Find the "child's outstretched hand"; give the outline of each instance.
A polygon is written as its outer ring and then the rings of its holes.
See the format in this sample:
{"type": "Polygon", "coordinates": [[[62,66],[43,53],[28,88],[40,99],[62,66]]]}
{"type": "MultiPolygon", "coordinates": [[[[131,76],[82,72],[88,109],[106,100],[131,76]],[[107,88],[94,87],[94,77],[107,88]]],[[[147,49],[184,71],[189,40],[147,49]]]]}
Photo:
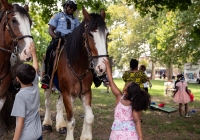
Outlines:
{"type": "Polygon", "coordinates": [[[36,50],[33,42],[31,42],[30,45],[30,52],[33,58],[33,66],[35,69],[37,73],[38,71],[38,66],[39,68],[36,54],[36,50]]]}
{"type": "Polygon", "coordinates": [[[33,42],[31,42],[30,45],[30,51],[31,55],[36,55],[36,50],[33,42]]]}
{"type": "Polygon", "coordinates": [[[110,63],[108,59],[106,58],[107,59],[103,59],[103,63],[105,64],[107,72],[108,72],[109,69],[110,71],[110,63]]]}
{"type": "Polygon", "coordinates": [[[107,59],[103,59],[103,63],[105,64],[106,68],[106,69],[107,73],[106,71],[108,77],[108,81],[110,81],[112,77],[112,73],[109,60],[106,58],[107,59]]]}

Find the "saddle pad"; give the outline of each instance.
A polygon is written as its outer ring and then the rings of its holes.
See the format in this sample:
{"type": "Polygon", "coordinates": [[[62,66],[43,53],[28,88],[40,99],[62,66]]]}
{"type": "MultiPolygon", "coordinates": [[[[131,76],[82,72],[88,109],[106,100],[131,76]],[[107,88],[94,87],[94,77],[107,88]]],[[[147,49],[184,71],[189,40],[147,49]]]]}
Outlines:
{"type": "Polygon", "coordinates": [[[58,78],[55,76],[54,75],[53,82],[53,83],[58,90],[60,91],[59,86],[58,78]]]}

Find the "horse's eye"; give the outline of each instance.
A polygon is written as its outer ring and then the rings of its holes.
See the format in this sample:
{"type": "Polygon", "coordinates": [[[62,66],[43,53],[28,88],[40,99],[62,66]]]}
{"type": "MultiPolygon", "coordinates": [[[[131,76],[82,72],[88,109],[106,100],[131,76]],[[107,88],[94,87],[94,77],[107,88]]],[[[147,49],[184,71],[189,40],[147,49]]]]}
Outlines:
{"type": "Polygon", "coordinates": [[[16,23],[18,21],[16,19],[12,19],[12,23],[16,23]]]}
{"type": "Polygon", "coordinates": [[[92,33],[88,33],[89,37],[93,38],[93,37],[92,33]]]}

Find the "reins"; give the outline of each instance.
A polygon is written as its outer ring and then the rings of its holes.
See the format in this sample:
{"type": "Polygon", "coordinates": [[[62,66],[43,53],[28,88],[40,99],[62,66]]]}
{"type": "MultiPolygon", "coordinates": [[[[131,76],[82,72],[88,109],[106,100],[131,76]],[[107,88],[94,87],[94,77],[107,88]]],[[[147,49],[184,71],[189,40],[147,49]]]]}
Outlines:
{"type": "Polygon", "coordinates": [[[10,50],[0,47],[0,50],[4,51],[8,53],[12,53],[14,51],[10,50]]]}
{"type": "Polygon", "coordinates": [[[2,83],[4,78],[8,75],[9,71],[9,69],[3,77],[0,77],[0,86],[1,84],[2,83]]]}

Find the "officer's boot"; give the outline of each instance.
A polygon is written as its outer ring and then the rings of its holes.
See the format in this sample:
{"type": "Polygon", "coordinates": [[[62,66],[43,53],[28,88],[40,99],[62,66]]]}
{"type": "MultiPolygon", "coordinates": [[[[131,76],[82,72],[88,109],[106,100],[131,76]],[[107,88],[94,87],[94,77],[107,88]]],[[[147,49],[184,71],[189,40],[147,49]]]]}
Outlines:
{"type": "Polygon", "coordinates": [[[45,73],[43,77],[42,76],[41,84],[41,88],[45,89],[49,89],[50,76],[49,73],[50,75],[49,70],[50,72],[49,68],[49,64],[46,59],[48,58],[45,58],[45,73]]]}

